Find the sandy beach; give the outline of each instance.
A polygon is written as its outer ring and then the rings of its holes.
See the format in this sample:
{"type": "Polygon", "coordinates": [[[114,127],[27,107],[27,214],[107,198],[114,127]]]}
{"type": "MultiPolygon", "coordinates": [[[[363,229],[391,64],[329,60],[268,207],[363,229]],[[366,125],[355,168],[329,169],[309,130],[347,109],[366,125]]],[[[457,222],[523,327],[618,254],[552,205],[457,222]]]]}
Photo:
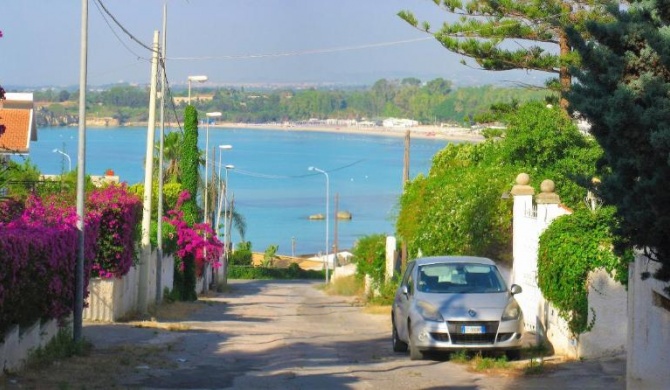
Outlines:
{"type": "Polygon", "coordinates": [[[359,134],[385,136],[404,137],[408,130],[412,138],[441,139],[456,141],[475,142],[480,142],[485,139],[478,132],[467,128],[431,126],[418,126],[403,128],[388,128],[379,126],[371,127],[364,127],[342,126],[338,127],[317,125],[319,126],[270,124],[225,123],[210,124],[210,129],[217,128],[229,128],[257,130],[294,131],[324,132],[348,134],[359,134]]]}
{"type": "MultiPolygon", "coordinates": [[[[293,123],[269,123],[257,124],[226,122],[220,122],[209,125],[209,129],[228,129],[226,128],[257,130],[322,132],[349,134],[360,134],[382,136],[404,137],[408,130],[412,138],[439,139],[467,142],[480,142],[485,139],[478,130],[462,127],[436,126],[428,126],[424,125],[407,127],[358,126],[344,126],[313,124],[293,123]]],[[[102,120],[98,118],[87,118],[87,127],[105,128],[118,126],[110,125],[108,119],[102,120]]],[[[128,122],[120,127],[147,127],[147,122],[128,122]]],[[[170,123],[165,124],[170,127],[179,127],[184,124],[170,123]]],[[[205,127],[201,123],[200,128],[205,127]]]]}

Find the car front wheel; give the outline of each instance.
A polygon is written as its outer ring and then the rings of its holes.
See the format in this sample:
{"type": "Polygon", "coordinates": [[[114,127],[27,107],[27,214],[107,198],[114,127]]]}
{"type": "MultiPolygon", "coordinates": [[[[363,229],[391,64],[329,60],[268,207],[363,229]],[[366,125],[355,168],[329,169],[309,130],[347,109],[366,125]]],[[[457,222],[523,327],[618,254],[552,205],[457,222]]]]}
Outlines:
{"type": "Polygon", "coordinates": [[[408,348],[408,344],[399,339],[397,330],[396,327],[395,322],[392,318],[392,339],[393,351],[396,352],[406,352],[408,348]]]}

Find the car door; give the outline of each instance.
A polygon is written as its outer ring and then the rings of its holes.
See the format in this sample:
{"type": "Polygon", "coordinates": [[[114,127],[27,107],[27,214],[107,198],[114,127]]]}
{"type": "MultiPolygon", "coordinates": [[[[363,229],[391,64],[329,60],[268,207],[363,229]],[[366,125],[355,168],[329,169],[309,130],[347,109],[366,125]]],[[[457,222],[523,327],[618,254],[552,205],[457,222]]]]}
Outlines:
{"type": "Polygon", "coordinates": [[[414,292],[414,279],[413,272],[415,268],[415,262],[410,262],[404,274],[399,288],[398,289],[394,300],[393,309],[395,325],[400,339],[404,341],[408,341],[407,323],[407,319],[411,302],[414,292]],[[407,294],[403,294],[403,286],[405,286],[407,290],[407,294]]]}

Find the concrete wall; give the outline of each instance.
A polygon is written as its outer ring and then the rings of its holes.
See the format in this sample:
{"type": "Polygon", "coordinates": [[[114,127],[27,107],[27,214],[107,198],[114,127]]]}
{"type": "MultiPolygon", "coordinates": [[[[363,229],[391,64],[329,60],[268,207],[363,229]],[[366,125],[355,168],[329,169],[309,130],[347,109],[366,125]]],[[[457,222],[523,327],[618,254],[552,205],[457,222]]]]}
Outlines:
{"type": "Polygon", "coordinates": [[[332,283],[338,279],[355,275],[356,273],[357,268],[356,264],[347,264],[347,265],[336,267],[333,271],[330,282],[332,283]]]}
{"type": "Polygon", "coordinates": [[[572,335],[565,320],[559,316],[559,311],[548,302],[543,300],[542,309],[544,317],[541,323],[544,328],[546,339],[550,341],[555,353],[573,358],[594,358],[619,355],[626,351],[627,333],[627,292],[625,287],[612,279],[606,271],[601,268],[590,273],[588,280],[589,323],[595,319],[591,330],[576,337],[572,335]]]}
{"type": "Polygon", "coordinates": [[[59,329],[58,324],[56,320],[50,320],[43,323],[38,321],[26,328],[21,328],[17,326],[12,327],[4,336],[4,342],[0,343],[0,375],[6,372],[13,372],[21,369],[25,364],[30,353],[38,348],[43,347],[58,333],[59,329]]]}
{"type": "Polygon", "coordinates": [[[638,254],[634,263],[630,265],[629,280],[628,321],[627,376],[627,389],[667,389],[670,385],[670,313],[670,296],[663,290],[668,285],[650,277],[642,280],[641,275],[645,272],[654,273],[658,268],[658,264],[650,261],[643,254],[638,254]]]}
{"type": "Polygon", "coordinates": [[[627,331],[626,318],[627,294],[625,288],[616,282],[604,270],[597,270],[589,276],[589,296],[590,320],[595,312],[596,318],[593,328],[588,332],[576,337],[571,334],[566,321],[559,316],[559,312],[543,296],[537,284],[537,269],[539,237],[558,216],[570,214],[570,211],[561,206],[559,197],[554,192],[554,183],[546,180],[542,183],[542,192],[534,198],[534,190],[529,185],[530,177],[521,173],[517,178],[517,183],[511,192],[514,197],[513,216],[513,257],[512,282],[521,286],[524,292],[515,296],[523,312],[525,321],[525,330],[536,333],[538,339],[549,341],[555,353],[574,358],[592,358],[616,354],[625,351],[627,331]]]}
{"type": "MultiPolygon", "coordinates": [[[[114,322],[135,311],[138,303],[139,271],[138,267],[132,267],[128,273],[122,279],[106,279],[94,278],[90,280],[89,285],[90,294],[87,300],[88,306],[84,309],[83,318],[86,320],[108,322],[114,322]]],[[[174,277],[174,261],[171,255],[162,259],[161,264],[162,286],[172,290],[174,277]]],[[[155,250],[150,257],[150,270],[147,299],[148,304],[156,304],[156,279],[157,271],[155,250]]]]}

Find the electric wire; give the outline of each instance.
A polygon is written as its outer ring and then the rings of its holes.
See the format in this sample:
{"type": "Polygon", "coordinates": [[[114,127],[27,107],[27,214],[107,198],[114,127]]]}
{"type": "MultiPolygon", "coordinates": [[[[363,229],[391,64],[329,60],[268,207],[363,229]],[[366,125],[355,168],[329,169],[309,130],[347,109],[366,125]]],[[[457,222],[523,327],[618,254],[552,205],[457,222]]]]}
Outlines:
{"type": "MultiPolygon", "coordinates": [[[[280,175],[268,174],[250,171],[242,169],[235,167],[235,169],[230,171],[236,174],[257,178],[266,179],[276,180],[295,179],[299,179],[312,176],[320,175],[322,173],[311,173],[299,175],[280,175]]],[[[329,173],[335,172],[346,169],[350,167],[358,164],[366,160],[364,159],[360,159],[351,163],[332,169],[325,171],[329,173]]],[[[214,164],[215,169],[219,167],[219,163],[214,164]]]]}
{"type": "Polygon", "coordinates": [[[146,49],[152,53],[154,52],[153,48],[144,43],[137,38],[124,27],[116,18],[105,6],[102,2],[102,0],[95,0],[104,11],[114,22],[130,39],[134,41],[142,47],[146,49]]]}
{"type": "MultiPolygon", "coordinates": [[[[132,54],[138,59],[149,61],[149,59],[141,56],[131,49],[121,38],[114,29],[105,15],[105,13],[112,18],[114,17],[108,12],[103,12],[102,8],[100,7],[104,7],[100,1],[101,0],[96,0],[94,3],[100,14],[102,18],[109,28],[110,30],[117,39],[126,49],[128,51],[132,54]]],[[[117,25],[119,25],[125,32],[126,30],[114,19],[117,25]]]]}
{"type": "Polygon", "coordinates": [[[229,55],[190,57],[168,57],[168,59],[176,61],[185,61],[229,59],[247,59],[264,58],[287,57],[304,55],[330,53],[347,51],[360,50],[369,48],[382,47],[435,39],[432,37],[422,37],[420,38],[409,39],[387,42],[383,42],[351,46],[307,50],[275,53],[259,54],[229,55]]]}

